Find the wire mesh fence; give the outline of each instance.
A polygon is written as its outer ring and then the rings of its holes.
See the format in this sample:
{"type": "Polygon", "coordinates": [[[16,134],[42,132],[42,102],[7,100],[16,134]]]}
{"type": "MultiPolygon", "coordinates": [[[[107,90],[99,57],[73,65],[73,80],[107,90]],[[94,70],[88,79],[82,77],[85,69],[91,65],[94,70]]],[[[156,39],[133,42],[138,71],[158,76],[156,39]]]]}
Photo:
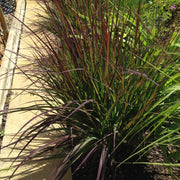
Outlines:
{"type": "Polygon", "coordinates": [[[4,15],[9,14],[14,12],[16,8],[16,0],[0,0],[0,5],[4,14],[4,15]]]}

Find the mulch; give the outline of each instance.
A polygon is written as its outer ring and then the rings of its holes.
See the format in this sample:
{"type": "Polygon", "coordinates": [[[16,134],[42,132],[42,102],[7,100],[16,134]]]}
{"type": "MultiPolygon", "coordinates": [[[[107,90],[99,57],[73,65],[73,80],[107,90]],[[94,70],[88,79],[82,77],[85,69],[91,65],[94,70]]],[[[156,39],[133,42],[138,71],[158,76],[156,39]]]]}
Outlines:
{"type": "MultiPolygon", "coordinates": [[[[116,172],[116,176],[114,176],[112,172],[115,170],[110,166],[106,168],[106,172],[105,175],[104,180],[172,180],[171,176],[170,175],[169,170],[166,166],[150,165],[136,165],[124,164],[118,168],[116,172]]],[[[99,155],[95,154],[74,174],[73,175],[73,180],[96,180],[99,162],[99,155]]],[[[149,162],[153,162],[164,163],[163,154],[160,148],[156,147],[151,150],[147,156],[143,161],[149,162]]],[[[176,176],[174,180],[180,180],[180,169],[176,167],[173,167],[172,169],[175,176],[176,176]]],[[[117,155],[123,157],[124,155],[128,150],[129,149],[125,149],[122,151],[117,155]]],[[[73,165],[72,168],[72,172],[77,168],[80,161],[79,161],[73,165]]]]}

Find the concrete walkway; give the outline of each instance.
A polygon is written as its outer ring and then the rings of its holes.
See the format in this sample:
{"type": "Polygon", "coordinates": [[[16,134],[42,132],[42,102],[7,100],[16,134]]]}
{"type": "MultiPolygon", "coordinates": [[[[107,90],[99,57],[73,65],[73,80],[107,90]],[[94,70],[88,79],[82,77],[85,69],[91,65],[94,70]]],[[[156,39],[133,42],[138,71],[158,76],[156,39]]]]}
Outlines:
{"type": "MultiPolygon", "coordinates": [[[[24,165],[20,168],[12,179],[15,180],[41,180],[46,179],[50,172],[55,168],[59,161],[52,160],[54,161],[38,161],[29,163],[24,165]]],[[[13,135],[17,133],[17,132],[24,124],[38,113],[34,111],[32,112],[19,112],[8,114],[5,130],[5,135],[3,139],[3,146],[7,145],[12,139],[13,135]]],[[[9,168],[12,163],[13,159],[16,158],[20,150],[23,145],[21,142],[11,154],[12,147],[6,148],[1,150],[0,158],[0,179],[5,180],[11,175],[13,171],[13,165],[11,169],[9,168]],[[3,169],[9,169],[10,170],[1,171],[3,169]]],[[[17,62],[17,67],[21,67],[30,63],[25,57],[28,57],[28,59],[33,59],[32,54],[32,41],[31,37],[27,34],[25,26],[22,34],[17,62]]],[[[12,90],[12,95],[9,108],[16,108],[25,106],[36,103],[37,97],[31,95],[21,90],[12,90]]],[[[38,20],[38,17],[34,14],[37,12],[39,13],[41,10],[38,6],[35,0],[27,0],[27,3],[25,17],[25,24],[30,26],[34,25],[31,23],[38,20]]],[[[13,80],[12,89],[19,89],[30,88],[30,81],[22,74],[18,68],[16,68],[15,73],[13,80]]],[[[31,150],[37,147],[43,145],[40,143],[50,140],[47,135],[43,137],[39,137],[39,139],[30,146],[22,156],[31,150]]],[[[72,180],[71,173],[70,170],[62,180],[72,180]]],[[[14,165],[18,164],[16,162],[14,165]]]]}

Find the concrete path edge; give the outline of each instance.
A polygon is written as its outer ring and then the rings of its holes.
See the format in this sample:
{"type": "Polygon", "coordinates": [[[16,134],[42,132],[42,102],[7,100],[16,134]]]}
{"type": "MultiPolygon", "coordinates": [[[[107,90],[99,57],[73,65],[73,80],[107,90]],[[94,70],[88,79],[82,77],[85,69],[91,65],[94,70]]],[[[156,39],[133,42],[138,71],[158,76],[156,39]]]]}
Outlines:
{"type": "Polygon", "coordinates": [[[15,67],[16,67],[16,63],[19,49],[20,39],[22,31],[24,18],[25,14],[26,6],[26,0],[17,0],[17,5],[16,9],[12,22],[10,30],[3,59],[2,64],[0,68],[0,126],[1,128],[3,114],[2,116],[1,112],[5,109],[4,108],[7,97],[9,89],[11,88],[14,71],[15,67]]]}

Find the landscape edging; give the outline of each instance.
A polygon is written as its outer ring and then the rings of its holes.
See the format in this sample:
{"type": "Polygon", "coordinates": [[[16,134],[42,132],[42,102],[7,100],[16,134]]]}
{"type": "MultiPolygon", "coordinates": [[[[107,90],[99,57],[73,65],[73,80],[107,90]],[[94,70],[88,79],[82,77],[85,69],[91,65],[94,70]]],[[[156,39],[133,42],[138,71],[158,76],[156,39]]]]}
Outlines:
{"type": "MultiPolygon", "coordinates": [[[[24,18],[25,14],[26,6],[26,0],[17,0],[17,5],[15,13],[12,21],[6,46],[4,54],[2,63],[0,69],[0,111],[1,113],[4,109],[8,93],[9,89],[11,88],[14,71],[15,67],[16,67],[16,63],[19,49],[20,39],[22,31],[24,18]]],[[[0,115],[0,126],[1,128],[3,115],[0,115]]]]}

